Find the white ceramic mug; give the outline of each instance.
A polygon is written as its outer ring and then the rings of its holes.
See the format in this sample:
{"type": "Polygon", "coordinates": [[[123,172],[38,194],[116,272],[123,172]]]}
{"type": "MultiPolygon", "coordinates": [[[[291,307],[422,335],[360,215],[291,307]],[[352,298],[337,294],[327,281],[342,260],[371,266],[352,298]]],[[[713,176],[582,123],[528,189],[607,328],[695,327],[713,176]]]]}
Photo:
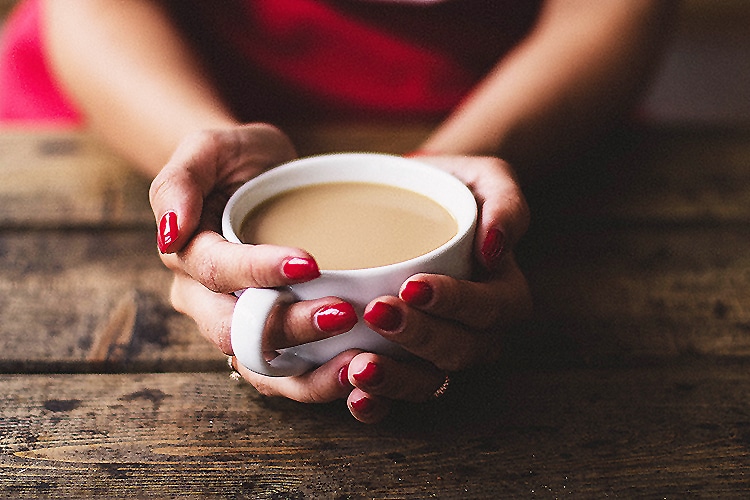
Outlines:
{"type": "Polygon", "coordinates": [[[306,185],[335,182],[363,182],[389,185],[407,189],[429,197],[448,210],[458,222],[458,233],[441,247],[415,258],[386,266],[351,270],[322,270],[319,278],[279,289],[262,289],[252,288],[239,292],[231,327],[231,342],[234,353],[240,363],[251,370],[268,376],[292,376],[299,375],[326,362],[345,350],[354,348],[402,358],[406,354],[401,348],[368,328],[361,318],[366,305],[375,298],[384,295],[397,295],[403,282],[416,273],[438,273],[460,278],[469,278],[473,240],[477,217],[477,204],[470,190],[454,176],[417,160],[383,154],[343,153],[317,156],[293,161],[270,170],[246,183],[230,198],[223,213],[222,228],[224,236],[231,242],[242,243],[238,235],[245,216],[256,206],[277,194],[306,185]],[[262,347],[263,335],[268,316],[280,301],[309,300],[328,296],[336,296],[352,304],[360,319],[351,331],[328,338],[281,350],[276,358],[270,361],[265,359],[262,347]]]}

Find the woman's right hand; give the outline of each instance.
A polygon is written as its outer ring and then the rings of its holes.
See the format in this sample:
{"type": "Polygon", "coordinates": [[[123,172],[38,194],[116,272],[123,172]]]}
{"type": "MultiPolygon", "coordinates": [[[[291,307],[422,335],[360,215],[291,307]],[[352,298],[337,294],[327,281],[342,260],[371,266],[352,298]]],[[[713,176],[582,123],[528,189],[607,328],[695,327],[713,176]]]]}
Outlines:
{"type": "MultiPolygon", "coordinates": [[[[251,124],[223,129],[203,131],[186,137],[151,184],[150,199],[158,226],[157,241],[163,263],[175,273],[170,298],[175,309],[190,316],[197,324],[202,334],[227,355],[232,355],[231,322],[236,298],[231,292],[252,287],[277,287],[310,280],[320,275],[313,257],[301,249],[264,245],[241,245],[228,242],[221,234],[221,216],[228,198],[244,183],[268,169],[296,158],[296,152],[290,140],[277,128],[264,124],[251,124]]],[[[332,296],[315,300],[291,304],[272,321],[269,349],[279,349],[328,337],[349,330],[358,319],[350,305],[332,296]]],[[[308,374],[287,380],[253,377],[251,383],[264,394],[283,396],[306,402],[321,402],[345,398],[352,388],[338,376],[350,356],[341,356],[308,374]]]]}

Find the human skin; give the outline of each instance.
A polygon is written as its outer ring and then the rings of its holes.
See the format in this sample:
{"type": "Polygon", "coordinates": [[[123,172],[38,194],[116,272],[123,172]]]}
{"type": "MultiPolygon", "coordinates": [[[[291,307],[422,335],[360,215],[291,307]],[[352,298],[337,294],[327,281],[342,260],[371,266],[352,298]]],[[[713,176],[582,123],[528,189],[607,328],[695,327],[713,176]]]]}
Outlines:
{"type": "MultiPolygon", "coordinates": [[[[514,259],[513,247],[527,229],[529,214],[514,169],[531,179],[553,158],[596,134],[623,116],[639,95],[658,55],[675,2],[652,0],[548,0],[530,34],[495,67],[418,149],[421,158],[455,174],[472,189],[481,207],[475,246],[476,276],[472,282],[435,275],[419,275],[409,279],[398,296],[377,297],[368,307],[365,318],[372,328],[421,357],[419,362],[403,363],[370,353],[346,352],[303,377],[267,378],[236,367],[263,394],[287,397],[308,403],[345,399],[354,417],[369,424],[385,418],[393,400],[424,401],[441,385],[446,371],[456,371],[498,359],[504,329],[530,314],[531,300],[527,284],[514,259]]],[[[53,71],[83,112],[91,129],[153,180],[150,196],[157,224],[169,223],[169,235],[161,234],[162,261],[174,272],[171,300],[176,309],[192,317],[206,337],[230,356],[229,327],[235,299],[231,292],[248,287],[274,287],[315,278],[317,269],[312,257],[301,249],[230,244],[219,235],[219,215],[229,195],[242,183],[265,170],[297,156],[292,143],[281,130],[267,123],[241,123],[230,111],[165,13],[149,0],[45,0],[45,25],[53,71]]],[[[321,323],[322,316],[340,310],[341,299],[330,297],[291,305],[272,328],[277,348],[338,334],[337,323],[321,323]]]]}

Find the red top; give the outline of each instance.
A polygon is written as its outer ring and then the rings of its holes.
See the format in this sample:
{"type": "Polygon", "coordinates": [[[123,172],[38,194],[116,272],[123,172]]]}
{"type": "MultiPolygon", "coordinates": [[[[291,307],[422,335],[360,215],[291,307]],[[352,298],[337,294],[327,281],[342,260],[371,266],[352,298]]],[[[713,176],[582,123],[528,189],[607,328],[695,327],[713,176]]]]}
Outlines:
{"type": "MultiPolygon", "coordinates": [[[[335,115],[436,117],[455,107],[478,80],[525,34],[534,19],[538,4],[528,0],[451,0],[413,4],[349,0],[227,0],[215,3],[199,0],[164,0],[164,5],[204,59],[218,85],[241,118],[250,120],[302,115],[323,118],[335,115]]],[[[11,15],[0,38],[0,121],[51,121],[62,124],[78,124],[82,119],[74,104],[61,92],[46,64],[45,46],[40,25],[42,0],[24,0],[11,15]]]]}

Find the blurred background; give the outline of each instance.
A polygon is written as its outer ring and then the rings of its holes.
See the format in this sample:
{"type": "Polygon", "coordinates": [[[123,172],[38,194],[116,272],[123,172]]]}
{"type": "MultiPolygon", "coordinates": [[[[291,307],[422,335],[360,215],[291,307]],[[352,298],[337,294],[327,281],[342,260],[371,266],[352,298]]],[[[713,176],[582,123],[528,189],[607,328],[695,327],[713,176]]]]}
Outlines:
{"type": "MultiPolygon", "coordinates": [[[[683,0],[675,36],[658,72],[651,90],[644,103],[643,115],[650,121],[670,125],[739,125],[750,124],[750,0],[683,0]]],[[[0,0],[0,21],[10,10],[17,0],[0,0]]]]}
{"type": "Polygon", "coordinates": [[[750,125],[750,0],[684,0],[675,36],[658,72],[653,87],[644,104],[644,113],[652,120],[675,125],[686,124],[715,125],[750,125]]]}

